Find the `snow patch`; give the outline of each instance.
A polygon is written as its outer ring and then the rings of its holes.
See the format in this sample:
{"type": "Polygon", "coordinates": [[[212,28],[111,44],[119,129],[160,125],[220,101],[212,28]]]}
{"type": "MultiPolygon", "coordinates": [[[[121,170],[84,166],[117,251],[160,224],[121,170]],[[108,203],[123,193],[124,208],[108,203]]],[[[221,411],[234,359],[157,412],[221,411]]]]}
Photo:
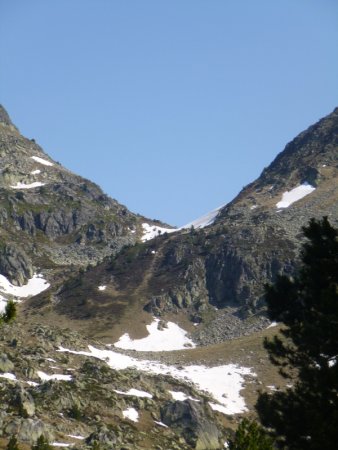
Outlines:
{"type": "Polygon", "coordinates": [[[124,418],[126,418],[134,422],[138,422],[139,415],[136,409],[131,407],[122,412],[124,418]]]}
{"type": "Polygon", "coordinates": [[[171,233],[179,230],[177,229],[171,229],[153,225],[151,225],[147,223],[142,223],[143,233],[142,239],[141,237],[142,242],[145,242],[154,238],[164,233],[171,233]]]}
{"type": "Polygon", "coordinates": [[[4,374],[0,374],[0,378],[3,378],[14,381],[17,380],[15,375],[11,373],[2,373],[4,374]]]}
{"type": "Polygon", "coordinates": [[[158,324],[160,320],[156,318],[147,328],[149,335],[142,339],[132,340],[128,333],[123,334],[118,341],[114,344],[115,347],[123,349],[143,351],[168,351],[184,349],[188,347],[193,348],[195,345],[192,340],[186,336],[186,331],[182,329],[176,324],[172,322],[168,322],[166,328],[158,329],[158,324]]]}
{"type": "Polygon", "coordinates": [[[30,172],[32,175],[36,175],[41,173],[41,170],[37,169],[38,170],[34,170],[30,172]]]}
{"type": "Polygon", "coordinates": [[[12,185],[10,187],[14,189],[32,189],[38,187],[43,186],[46,184],[44,183],[39,182],[35,182],[28,184],[26,184],[18,182],[16,186],[12,185]]]}
{"type": "Polygon", "coordinates": [[[184,366],[179,369],[175,366],[163,364],[155,361],[139,359],[110,350],[101,350],[92,346],[88,346],[89,351],[75,351],[60,347],[58,351],[81,355],[94,357],[103,360],[112,368],[116,370],[121,370],[132,367],[141,371],[157,375],[168,375],[185,382],[193,382],[198,389],[206,392],[214,398],[218,408],[222,408],[222,412],[229,415],[241,413],[247,410],[244,399],[241,397],[240,392],[243,388],[244,380],[244,375],[256,376],[252,369],[231,364],[213,367],[209,367],[202,365],[196,365],[184,366]]]}
{"type": "Polygon", "coordinates": [[[225,205],[223,205],[214,210],[191,222],[190,222],[179,229],[185,229],[193,227],[196,228],[203,228],[212,224],[213,224],[219,212],[224,206],[225,205]]]}
{"type": "Polygon", "coordinates": [[[56,447],[69,447],[73,444],[65,443],[53,442],[52,441],[51,446],[56,447]]]}
{"type": "Polygon", "coordinates": [[[8,294],[12,295],[16,297],[24,298],[36,295],[40,293],[49,288],[50,284],[45,280],[41,274],[34,274],[32,278],[28,280],[27,284],[20,286],[16,286],[12,285],[9,281],[4,275],[0,275],[0,292],[4,294],[8,294]]]}
{"type": "Polygon", "coordinates": [[[37,162],[43,165],[48,166],[54,166],[54,164],[49,161],[37,156],[31,156],[31,160],[32,159],[37,162]]]}
{"type": "Polygon", "coordinates": [[[153,398],[153,396],[149,393],[145,391],[142,391],[137,389],[131,388],[130,390],[126,392],[117,390],[114,390],[114,392],[121,395],[132,396],[143,398],[153,398]]]}
{"type": "Polygon", "coordinates": [[[316,188],[310,185],[310,184],[305,183],[289,191],[284,192],[282,196],[282,200],[276,204],[276,207],[280,209],[281,208],[287,208],[295,202],[303,198],[313,192],[316,188]]]}
{"type": "Polygon", "coordinates": [[[80,435],[67,435],[67,437],[68,437],[79,440],[83,440],[86,438],[80,435]]]}
{"type": "Polygon", "coordinates": [[[70,381],[72,380],[72,376],[71,375],[55,374],[49,375],[41,371],[37,371],[37,374],[42,381],[58,380],[59,381],[70,381]]]}
{"type": "Polygon", "coordinates": [[[267,329],[275,327],[278,325],[277,322],[274,321],[270,323],[266,328],[267,329]]]}
{"type": "Polygon", "coordinates": [[[199,402],[200,400],[194,398],[185,394],[185,393],[178,391],[169,391],[174,400],[179,401],[184,401],[188,399],[192,400],[193,401],[199,402]]]}
{"type": "Polygon", "coordinates": [[[158,421],[155,421],[153,422],[160,426],[165,428],[169,428],[167,425],[162,422],[158,421]]]}
{"type": "Polygon", "coordinates": [[[102,291],[106,290],[106,286],[104,285],[100,285],[102,286],[98,286],[98,290],[102,291]]]}

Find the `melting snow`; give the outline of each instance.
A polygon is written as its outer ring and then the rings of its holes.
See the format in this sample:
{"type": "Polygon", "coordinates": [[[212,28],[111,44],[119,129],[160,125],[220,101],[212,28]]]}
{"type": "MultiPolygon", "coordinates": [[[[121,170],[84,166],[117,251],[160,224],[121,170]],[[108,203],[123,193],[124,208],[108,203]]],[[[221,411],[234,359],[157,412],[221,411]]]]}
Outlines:
{"type": "Polygon", "coordinates": [[[145,351],[168,351],[184,349],[188,347],[193,348],[195,345],[192,340],[186,336],[186,331],[182,329],[176,324],[172,322],[167,322],[167,327],[160,330],[158,328],[159,319],[155,319],[147,328],[149,335],[142,339],[132,340],[127,333],[121,336],[119,340],[114,345],[119,348],[132,350],[145,351]]]}
{"type": "Polygon", "coordinates": [[[55,374],[49,375],[41,371],[38,371],[37,374],[42,381],[58,380],[61,381],[70,381],[72,380],[72,376],[71,375],[55,374]]]}
{"type": "Polygon", "coordinates": [[[32,156],[31,159],[35,160],[37,162],[46,166],[53,166],[54,164],[49,161],[46,160],[42,158],[36,156],[32,156]]]}
{"type": "Polygon", "coordinates": [[[43,277],[41,274],[35,274],[32,278],[28,280],[27,284],[20,286],[16,286],[12,285],[9,281],[4,275],[0,275],[0,291],[5,294],[9,294],[18,297],[24,298],[36,295],[42,292],[47,289],[50,285],[43,277]]]}
{"type": "Polygon", "coordinates": [[[129,391],[125,392],[117,390],[114,390],[114,392],[122,395],[139,397],[142,398],[153,398],[153,396],[147,392],[132,388],[129,391]]]}
{"type": "Polygon", "coordinates": [[[38,170],[34,170],[30,172],[32,175],[36,175],[41,173],[41,170],[37,169],[38,170]]]}
{"type": "Polygon", "coordinates": [[[73,444],[65,443],[54,442],[50,444],[53,446],[56,447],[69,447],[73,444]]]}
{"type": "Polygon", "coordinates": [[[225,205],[222,205],[214,210],[191,222],[185,225],[180,228],[181,229],[191,228],[192,226],[195,228],[203,228],[212,224],[215,220],[219,212],[223,207],[225,205]]]}
{"type": "Polygon", "coordinates": [[[158,421],[153,421],[158,425],[162,427],[167,428],[168,428],[168,426],[162,422],[158,421]]]}
{"type": "Polygon", "coordinates": [[[18,182],[17,185],[13,186],[14,185],[9,186],[14,189],[30,189],[38,187],[46,185],[44,184],[46,183],[37,182],[29,183],[31,184],[26,184],[18,182]]]}
{"type": "Polygon", "coordinates": [[[183,401],[189,399],[193,401],[199,402],[200,400],[194,398],[185,394],[185,393],[178,391],[169,391],[174,400],[179,401],[183,401]]]}
{"type": "Polygon", "coordinates": [[[66,435],[69,437],[70,437],[74,439],[83,440],[86,438],[80,435],[66,435]]]}
{"type": "Polygon", "coordinates": [[[144,360],[132,357],[109,350],[100,350],[88,345],[89,351],[73,351],[60,347],[58,351],[94,357],[106,361],[109,366],[116,370],[122,370],[130,367],[134,367],[138,370],[157,375],[168,375],[185,382],[190,381],[194,383],[199,390],[205,391],[212,396],[219,403],[218,408],[222,408],[223,414],[237,414],[246,411],[245,401],[240,395],[244,381],[244,375],[248,375],[255,376],[251,369],[232,364],[213,367],[209,367],[202,365],[195,365],[185,366],[179,369],[177,367],[163,364],[156,361],[144,360]]]}
{"type": "Polygon", "coordinates": [[[142,242],[145,242],[154,238],[157,236],[162,234],[166,232],[167,233],[171,233],[176,231],[179,229],[171,229],[157,226],[148,224],[149,223],[142,223],[142,227],[144,232],[142,238],[141,237],[142,242]]]}
{"type": "Polygon", "coordinates": [[[6,378],[4,379],[14,380],[12,381],[16,380],[16,376],[14,374],[10,373],[2,373],[4,374],[0,374],[0,378],[6,378]]]}
{"type": "Polygon", "coordinates": [[[123,411],[123,417],[128,419],[134,422],[138,422],[138,419],[139,415],[135,408],[128,408],[128,409],[123,411]]]}
{"type": "Polygon", "coordinates": [[[98,290],[103,291],[106,289],[106,286],[104,285],[100,286],[98,286],[98,290]]]}
{"type": "Polygon", "coordinates": [[[270,323],[267,327],[267,329],[272,328],[277,326],[277,322],[274,321],[270,323]]]}
{"type": "Polygon", "coordinates": [[[293,204],[295,202],[303,198],[314,191],[316,187],[310,186],[312,185],[306,183],[299,186],[289,191],[284,192],[282,196],[282,200],[276,204],[277,208],[286,208],[293,204]]]}

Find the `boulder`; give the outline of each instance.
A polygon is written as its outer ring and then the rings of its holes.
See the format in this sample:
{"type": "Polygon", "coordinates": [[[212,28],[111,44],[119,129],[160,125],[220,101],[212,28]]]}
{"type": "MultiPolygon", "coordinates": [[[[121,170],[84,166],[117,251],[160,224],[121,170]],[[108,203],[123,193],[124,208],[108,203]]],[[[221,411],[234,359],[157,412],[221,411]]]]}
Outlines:
{"type": "Polygon", "coordinates": [[[7,355],[3,353],[4,354],[0,354],[0,372],[4,372],[3,373],[7,372],[11,372],[14,368],[14,364],[9,360],[7,355]]]}
{"type": "Polygon", "coordinates": [[[171,401],[166,403],[161,409],[161,421],[168,426],[181,432],[187,443],[197,450],[212,450],[221,449],[222,445],[220,443],[220,434],[218,429],[208,416],[211,416],[212,412],[207,404],[203,404],[189,399],[184,401],[171,401]]]}

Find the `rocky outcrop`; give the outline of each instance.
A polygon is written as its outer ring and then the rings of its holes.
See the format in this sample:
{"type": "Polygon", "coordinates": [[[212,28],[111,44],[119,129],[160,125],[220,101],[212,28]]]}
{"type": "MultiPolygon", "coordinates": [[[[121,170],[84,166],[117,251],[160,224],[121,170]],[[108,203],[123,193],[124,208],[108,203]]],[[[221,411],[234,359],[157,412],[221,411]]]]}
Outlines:
{"type": "Polygon", "coordinates": [[[161,418],[162,422],[169,426],[179,430],[183,435],[189,445],[196,450],[213,450],[224,448],[220,442],[220,434],[218,429],[214,423],[210,421],[207,414],[210,409],[207,405],[202,405],[195,401],[189,399],[184,401],[174,401],[166,403],[161,409],[161,418]]]}
{"type": "Polygon", "coordinates": [[[0,372],[7,373],[5,372],[10,372],[14,369],[14,365],[12,361],[9,359],[7,355],[3,353],[4,354],[0,354],[0,372]]]}
{"type": "Polygon", "coordinates": [[[0,273],[8,278],[13,284],[21,286],[26,283],[28,279],[32,277],[34,272],[31,259],[27,255],[24,250],[17,246],[13,244],[4,244],[0,249],[0,273]]]}

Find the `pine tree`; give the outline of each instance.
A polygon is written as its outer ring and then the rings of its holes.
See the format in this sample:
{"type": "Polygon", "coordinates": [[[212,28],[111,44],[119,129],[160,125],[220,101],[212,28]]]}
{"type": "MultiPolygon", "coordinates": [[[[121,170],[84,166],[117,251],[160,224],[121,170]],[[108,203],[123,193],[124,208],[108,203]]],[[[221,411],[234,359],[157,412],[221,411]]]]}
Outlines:
{"type": "Polygon", "coordinates": [[[272,439],[268,436],[264,429],[255,421],[250,421],[247,419],[243,419],[238,428],[235,434],[233,439],[229,439],[228,446],[229,450],[273,450],[274,448],[272,439]]]}
{"type": "Polygon", "coordinates": [[[42,435],[41,434],[34,446],[33,444],[32,450],[53,450],[53,448],[49,443],[47,438],[46,438],[42,435]]]}
{"type": "Polygon", "coordinates": [[[3,314],[3,318],[4,322],[8,323],[12,321],[16,318],[16,313],[17,311],[15,303],[11,300],[9,300],[6,305],[5,309],[5,313],[3,314]]]}
{"type": "Polygon", "coordinates": [[[16,437],[13,435],[10,439],[6,447],[6,450],[19,450],[19,449],[16,437]]]}
{"type": "Polygon", "coordinates": [[[307,240],[303,246],[301,254],[301,265],[298,275],[293,279],[280,276],[274,285],[267,287],[266,296],[270,319],[283,322],[286,326],[272,341],[266,340],[265,345],[269,352],[272,362],[280,367],[280,371],[284,377],[291,379],[296,377],[293,387],[283,392],[279,391],[271,394],[263,394],[259,397],[257,408],[263,425],[273,428],[281,446],[297,450],[305,449],[328,450],[337,448],[338,438],[338,266],[338,230],[332,227],[325,216],[321,221],[311,220],[308,226],[302,229],[307,240]]]}

